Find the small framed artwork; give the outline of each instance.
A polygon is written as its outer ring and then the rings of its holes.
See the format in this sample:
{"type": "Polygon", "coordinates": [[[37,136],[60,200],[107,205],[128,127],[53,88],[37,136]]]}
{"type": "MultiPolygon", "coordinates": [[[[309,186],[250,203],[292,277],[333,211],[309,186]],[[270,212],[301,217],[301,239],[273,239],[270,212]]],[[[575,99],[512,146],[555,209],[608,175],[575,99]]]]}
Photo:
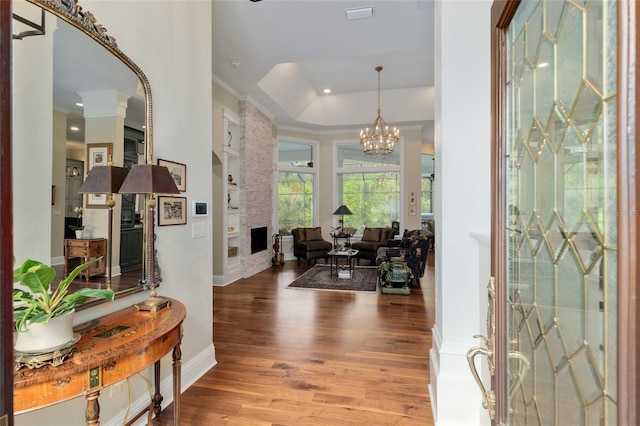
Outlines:
{"type": "Polygon", "coordinates": [[[208,202],[204,201],[193,201],[192,212],[192,216],[195,217],[207,217],[208,215],[208,202]]]}
{"type": "Polygon", "coordinates": [[[158,159],[158,165],[161,166],[167,167],[178,189],[182,192],[186,192],[186,172],[187,168],[185,164],[175,162],[166,160],[158,159]]]}
{"type": "Polygon", "coordinates": [[[415,206],[411,206],[410,208],[409,206],[409,216],[416,216],[417,214],[417,208],[415,206]]]}
{"type": "MultiPolygon", "coordinates": [[[[86,173],[88,174],[94,166],[107,166],[108,164],[109,158],[112,154],[113,143],[102,143],[100,144],[86,144],[86,173]]],[[[107,194],[86,194],[86,206],[89,208],[108,208],[107,203],[107,194]]]]}
{"type": "Polygon", "coordinates": [[[109,158],[112,154],[112,143],[104,143],[102,144],[87,144],[86,157],[86,170],[87,174],[95,166],[107,166],[108,164],[109,158]]]}
{"type": "Polygon", "coordinates": [[[157,201],[158,219],[158,226],[177,225],[182,225],[187,223],[186,217],[187,213],[186,204],[186,197],[177,197],[159,196],[157,201]]]}
{"type": "Polygon", "coordinates": [[[409,205],[411,206],[415,206],[417,201],[417,198],[413,192],[412,192],[410,196],[409,197],[409,205]]]}

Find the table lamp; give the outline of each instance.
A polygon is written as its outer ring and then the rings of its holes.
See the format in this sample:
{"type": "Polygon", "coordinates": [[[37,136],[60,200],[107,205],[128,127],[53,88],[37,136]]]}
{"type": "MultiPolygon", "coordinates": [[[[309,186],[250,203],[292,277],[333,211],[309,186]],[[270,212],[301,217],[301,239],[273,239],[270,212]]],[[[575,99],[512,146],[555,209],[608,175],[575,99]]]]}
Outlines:
{"type": "Polygon", "coordinates": [[[107,194],[108,218],[107,257],[107,288],[112,290],[112,244],[113,222],[113,208],[115,205],[113,194],[118,192],[128,173],[128,170],[122,167],[115,166],[112,161],[111,155],[106,166],[94,166],[90,171],[85,180],[79,189],[77,193],[100,194],[107,194]]]}
{"type": "Polygon", "coordinates": [[[338,221],[338,227],[339,233],[342,233],[344,221],[344,215],[350,215],[354,214],[350,211],[350,209],[344,205],[340,205],[333,214],[334,215],[340,215],[341,217],[338,221]]]}
{"type": "Polygon", "coordinates": [[[166,167],[148,163],[135,165],[131,168],[119,191],[120,194],[147,194],[146,216],[145,225],[147,228],[147,237],[148,241],[147,246],[148,253],[146,257],[148,277],[147,281],[151,289],[149,299],[139,304],[133,305],[139,310],[156,311],[168,305],[170,300],[157,296],[156,289],[155,264],[156,266],[155,251],[155,220],[156,194],[178,194],[180,193],[169,171],[166,167]]]}

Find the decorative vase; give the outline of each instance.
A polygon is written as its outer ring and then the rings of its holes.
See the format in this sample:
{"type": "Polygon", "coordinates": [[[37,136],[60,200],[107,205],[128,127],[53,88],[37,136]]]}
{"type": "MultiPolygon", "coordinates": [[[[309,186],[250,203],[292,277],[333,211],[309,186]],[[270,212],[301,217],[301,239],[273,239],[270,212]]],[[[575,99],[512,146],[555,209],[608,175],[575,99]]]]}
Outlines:
{"type": "Polygon", "coordinates": [[[82,239],[83,237],[84,231],[82,230],[77,230],[75,231],[76,239],[82,239]]]}
{"type": "Polygon", "coordinates": [[[17,332],[17,339],[14,347],[16,351],[26,353],[46,353],[62,348],[74,340],[73,323],[75,309],[63,315],[51,318],[47,323],[35,323],[26,325],[26,330],[17,332]]]}

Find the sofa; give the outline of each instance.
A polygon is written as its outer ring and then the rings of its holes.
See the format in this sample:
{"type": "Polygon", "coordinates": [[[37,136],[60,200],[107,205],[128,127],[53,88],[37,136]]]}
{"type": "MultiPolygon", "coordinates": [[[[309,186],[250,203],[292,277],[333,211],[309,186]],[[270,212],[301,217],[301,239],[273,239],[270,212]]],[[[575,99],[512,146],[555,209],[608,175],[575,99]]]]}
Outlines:
{"type": "Polygon", "coordinates": [[[422,277],[426,266],[429,249],[432,245],[434,234],[428,230],[405,230],[402,239],[398,240],[390,240],[387,245],[379,248],[376,257],[376,264],[379,265],[394,258],[401,258],[411,270],[414,279],[418,279],[422,277]]]}
{"type": "Polygon", "coordinates": [[[396,231],[391,228],[376,227],[370,228],[366,227],[363,231],[362,238],[360,241],[351,243],[351,247],[359,251],[356,256],[359,265],[361,259],[368,259],[373,265],[376,261],[377,251],[379,247],[386,246],[388,240],[392,239],[396,231]]]}
{"type": "Polygon", "coordinates": [[[324,240],[322,236],[321,227],[317,227],[313,228],[296,228],[292,230],[294,254],[299,264],[301,258],[306,260],[308,265],[320,258],[324,258],[326,264],[327,258],[327,254],[333,247],[332,243],[324,240]]]}

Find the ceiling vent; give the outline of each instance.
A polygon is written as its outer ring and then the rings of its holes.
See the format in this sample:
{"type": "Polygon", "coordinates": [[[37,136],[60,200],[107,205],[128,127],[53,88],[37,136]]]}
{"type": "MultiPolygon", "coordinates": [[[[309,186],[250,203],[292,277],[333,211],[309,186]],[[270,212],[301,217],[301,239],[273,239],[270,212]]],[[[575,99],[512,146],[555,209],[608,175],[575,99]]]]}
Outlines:
{"type": "Polygon", "coordinates": [[[345,11],[347,21],[348,20],[352,20],[372,18],[374,15],[374,6],[365,6],[367,7],[362,7],[347,9],[345,11]]]}

